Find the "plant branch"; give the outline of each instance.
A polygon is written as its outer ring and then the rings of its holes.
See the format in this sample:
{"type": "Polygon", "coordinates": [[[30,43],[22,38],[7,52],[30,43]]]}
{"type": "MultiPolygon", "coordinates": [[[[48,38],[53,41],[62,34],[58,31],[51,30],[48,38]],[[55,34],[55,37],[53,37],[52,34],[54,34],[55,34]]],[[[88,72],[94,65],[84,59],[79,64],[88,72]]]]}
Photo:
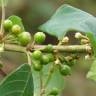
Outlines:
{"type": "MultiPolygon", "coordinates": [[[[86,53],[90,50],[91,51],[92,51],[91,48],[91,46],[87,45],[60,45],[59,47],[55,45],[53,45],[53,50],[58,50],[60,52],[70,52],[68,53],[73,52],[86,53]]],[[[26,51],[28,49],[26,47],[18,46],[20,45],[9,44],[5,44],[5,51],[10,51],[21,52],[21,53],[26,51]]],[[[35,45],[34,48],[30,48],[29,52],[30,51],[39,50],[44,51],[44,47],[45,49],[46,45],[35,45]]]]}
{"type": "Polygon", "coordinates": [[[28,63],[31,67],[31,62],[30,53],[26,51],[25,53],[26,53],[28,59],[28,63]]]}
{"type": "Polygon", "coordinates": [[[4,4],[4,0],[1,0],[2,6],[2,14],[1,27],[1,32],[4,33],[3,24],[3,23],[5,19],[5,9],[4,4]]]}

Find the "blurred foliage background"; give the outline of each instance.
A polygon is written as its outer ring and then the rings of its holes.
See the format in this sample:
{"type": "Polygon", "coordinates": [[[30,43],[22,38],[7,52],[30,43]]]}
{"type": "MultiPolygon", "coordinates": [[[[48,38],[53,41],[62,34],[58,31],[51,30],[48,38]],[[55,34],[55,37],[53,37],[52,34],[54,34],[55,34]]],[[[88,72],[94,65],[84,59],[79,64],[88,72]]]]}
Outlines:
{"type": "MultiPolygon", "coordinates": [[[[20,16],[22,19],[27,32],[28,31],[31,32],[33,35],[36,31],[40,31],[38,29],[39,25],[43,24],[45,22],[53,15],[57,8],[61,6],[62,4],[66,4],[66,3],[78,8],[79,8],[94,15],[95,17],[96,13],[96,0],[9,0],[8,5],[7,7],[6,5],[6,18],[11,15],[15,15],[13,14],[20,16]]],[[[84,58],[84,56],[80,56],[83,57],[78,61],[76,65],[74,66],[72,75],[69,77],[65,78],[65,89],[62,95],[63,96],[96,96],[96,90],[95,92],[96,87],[96,83],[87,79],[86,76],[87,73],[89,68],[90,67],[92,62],[89,60],[90,61],[85,61],[84,58]]],[[[4,62],[4,66],[3,70],[7,73],[12,71],[16,67],[20,64],[24,62],[26,62],[26,56],[23,54],[17,53],[5,52],[2,56],[1,60],[4,62]]],[[[57,41],[55,37],[55,40],[54,38],[48,35],[48,37],[46,43],[51,42],[49,43],[53,43],[57,41]]],[[[1,13],[1,8],[0,7],[0,11],[1,13]]],[[[1,78],[2,78],[1,74],[0,77],[1,78]]],[[[1,17],[1,14],[0,15],[1,17]]]]}

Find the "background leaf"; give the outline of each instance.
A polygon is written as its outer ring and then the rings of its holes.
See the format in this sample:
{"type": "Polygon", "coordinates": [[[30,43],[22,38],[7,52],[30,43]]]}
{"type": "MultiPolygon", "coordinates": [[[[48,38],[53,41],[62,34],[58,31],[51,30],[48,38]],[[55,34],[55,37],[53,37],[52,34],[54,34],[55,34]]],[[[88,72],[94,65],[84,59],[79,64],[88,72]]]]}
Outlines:
{"type": "Polygon", "coordinates": [[[0,87],[0,96],[33,96],[33,81],[31,69],[29,65],[28,64],[24,64],[20,66],[20,67],[10,74],[1,82],[0,87]]]}
{"type": "MultiPolygon", "coordinates": [[[[54,73],[53,73],[49,83],[48,84],[48,85],[46,89],[46,90],[47,95],[49,91],[50,92],[52,89],[53,87],[54,89],[54,87],[59,89],[59,95],[60,95],[62,90],[64,89],[64,84],[65,86],[64,81],[64,77],[62,76],[57,68],[55,68],[54,73]]],[[[35,96],[39,96],[40,92],[40,73],[35,71],[34,72],[34,68],[32,74],[33,72],[34,89],[35,96]]],[[[52,63],[49,64],[45,66],[44,67],[42,72],[43,72],[42,76],[43,80],[43,85],[44,85],[48,76],[48,72],[50,67],[52,63]]],[[[46,94],[44,95],[45,96],[46,96],[46,94]]]]}
{"type": "Polygon", "coordinates": [[[95,27],[96,23],[96,18],[93,16],[89,14],[88,13],[81,10],[73,7],[69,5],[65,4],[61,6],[51,18],[51,19],[44,24],[39,27],[40,30],[46,32],[51,35],[55,36],[60,39],[64,37],[66,33],[66,32],[74,30],[74,31],[87,32],[92,32],[96,33],[96,25],[95,27]]]}
{"type": "Polygon", "coordinates": [[[12,21],[14,25],[16,24],[20,26],[23,32],[24,30],[25,32],[24,26],[22,22],[22,19],[19,17],[14,15],[12,16],[11,16],[7,19],[10,19],[12,21]]]}
{"type": "Polygon", "coordinates": [[[90,70],[87,75],[87,79],[88,78],[92,80],[96,81],[96,59],[95,59],[92,65],[90,70]]]}

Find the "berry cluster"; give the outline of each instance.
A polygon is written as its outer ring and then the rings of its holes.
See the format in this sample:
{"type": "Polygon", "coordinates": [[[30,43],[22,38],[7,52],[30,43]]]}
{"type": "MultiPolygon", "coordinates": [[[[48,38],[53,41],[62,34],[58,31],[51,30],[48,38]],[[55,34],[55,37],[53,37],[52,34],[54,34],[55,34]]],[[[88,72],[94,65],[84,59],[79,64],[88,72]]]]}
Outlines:
{"type": "MultiPolygon", "coordinates": [[[[50,63],[51,62],[55,63],[54,64],[59,66],[60,73],[65,76],[66,75],[70,75],[71,73],[71,69],[70,65],[71,66],[73,62],[72,60],[74,59],[68,61],[66,58],[63,58],[63,61],[60,57],[59,59],[59,56],[55,56],[57,55],[55,51],[54,53],[53,46],[50,44],[48,44],[44,49],[44,53],[40,50],[34,50],[31,55],[33,65],[34,69],[34,70],[38,71],[42,70],[44,64],[45,65],[46,65],[50,63]]],[[[20,45],[21,44],[22,46],[26,46],[30,43],[31,43],[32,38],[30,33],[28,32],[23,32],[21,26],[20,26],[16,24],[14,25],[12,21],[8,19],[4,21],[4,27],[5,31],[8,31],[12,34],[10,35],[14,35],[17,39],[20,45]]],[[[37,32],[36,34],[35,32],[34,39],[33,41],[37,44],[41,44],[45,41],[46,37],[46,35],[42,32],[37,32]]],[[[69,39],[68,37],[64,37],[62,41],[63,44],[68,43],[69,39]]]]}
{"type": "MultiPolygon", "coordinates": [[[[12,24],[14,23],[10,20],[9,19],[5,20],[3,24],[4,24],[4,29],[7,33],[8,30],[9,33],[4,37],[5,41],[8,39],[12,40],[13,39],[8,37],[13,36],[13,38],[15,38],[18,43],[16,43],[22,46],[29,47],[26,45],[32,45],[33,50],[31,50],[32,51],[30,56],[32,61],[32,66],[35,71],[40,72],[43,68],[45,66],[48,64],[52,64],[57,67],[61,75],[66,76],[70,75],[72,70],[71,67],[75,64],[77,59],[78,59],[78,56],[73,54],[70,57],[69,55],[67,56],[59,52],[59,50],[57,49],[54,50],[53,45],[51,44],[46,45],[43,49],[43,51],[40,49],[36,49],[34,48],[35,44],[41,44],[45,41],[46,37],[46,35],[42,32],[38,32],[34,34],[34,38],[32,40],[31,34],[28,32],[22,31],[22,30],[21,26],[17,24],[12,24]]],[[[76,33],[74,38],[81,39],[81,43],[85,44],[88,43],[88,39],[86,37],[79,33],[76,33]]],[[[63,38],[57,46],[67,44],[69,42],[69,38],[67,36],[63,38]]],[[[49,94],[49,95],[56,96],[58,95],[58,90],[57,88],[53,88],[49,94]]],[[[86,59],[88,57],[87,55],[86,59]]],[[[27,50],[29,51],[31,51],[29,50],[27,50]]]]}
{"type": "MultiPolygon", "coordinates": [[[[8,19],[4,21],[4,27],[5,31],[9,31],[11,36],[15,36],[13,37],[16,38],[16,39],[20,45],[21,45],[25,46],[30,43],[32,38],[31,39],[31,34],[28,32],[23,32],[21,26],[17,24],[12,24],[14,23],[10,20],[8,19]]],[[[9,36],[9,35],[8,34],[8,36],[9,36]]],[[[8,40],[8,37],[7,38],[8,40]]],[[[11,39],[11,38],[10,37],[10,39],[11,39]]]]}

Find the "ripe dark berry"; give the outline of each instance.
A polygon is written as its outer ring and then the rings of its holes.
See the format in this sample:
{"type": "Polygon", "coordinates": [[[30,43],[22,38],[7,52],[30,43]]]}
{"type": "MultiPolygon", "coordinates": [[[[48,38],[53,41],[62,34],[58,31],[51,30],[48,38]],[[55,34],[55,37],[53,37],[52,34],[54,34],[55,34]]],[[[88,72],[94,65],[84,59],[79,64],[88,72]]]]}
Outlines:
{"type": "Polygon", "coordinates": [[[45,65],[49,63],[49,57],[47,55],[43,55],[42,58],[42,63],[45,65]]]}
{"type": "Polygon", "coordinates": [[[49,95],[57,96],[59,92],[58,88],[54,88],[50,91],[49,95]]]}
{"type": "Polygon", "coordinates": [[[17,35],[18,34],[22,32],[21,27],[20,26],[16,24],[17,25],[13,25],[12,29],[12,33],[17,35]]]}
{"type": "Polygon", "coordinates": [[[33,69],[36,71],[38,71],[42,70],[43,67],[40,61],[36,60],[37,61],[33,61],[33,69]]]}
{"type": "Polygon", "coordinates": [[[13,25],[12,21],[8,19],[4,21],[4,26],[5,30],[7,30],[11,29],[11,28],[13,25]]]}
{"type": "Polygon", "coordinates": [[[37,32],[34,36],[34,41],[39,44],[43,43],[45,41],[46,35],[42,32],[37,32]]]}
{"type": "Polygon", "coordinates": [[[60,73],[65,76],[68,75],[72,74],[71,73],[71,68],[67,65],[63,65],[61,66],[60,67],[60,73]]]}
{"type": "Polygon", "coordinates": [[[35,59],[41,59],[42,55],[42,52],[38,50],[37,50],[32,53],[32,57],[35,59]]]}
{"type": "Polygon", "coordinates": [[[18,41],[19,41],[21,45],[25,46],[29,43],[31,42],[31,34],[28,32],[23,32],[19,34],[18,37],[18,41]]]}

